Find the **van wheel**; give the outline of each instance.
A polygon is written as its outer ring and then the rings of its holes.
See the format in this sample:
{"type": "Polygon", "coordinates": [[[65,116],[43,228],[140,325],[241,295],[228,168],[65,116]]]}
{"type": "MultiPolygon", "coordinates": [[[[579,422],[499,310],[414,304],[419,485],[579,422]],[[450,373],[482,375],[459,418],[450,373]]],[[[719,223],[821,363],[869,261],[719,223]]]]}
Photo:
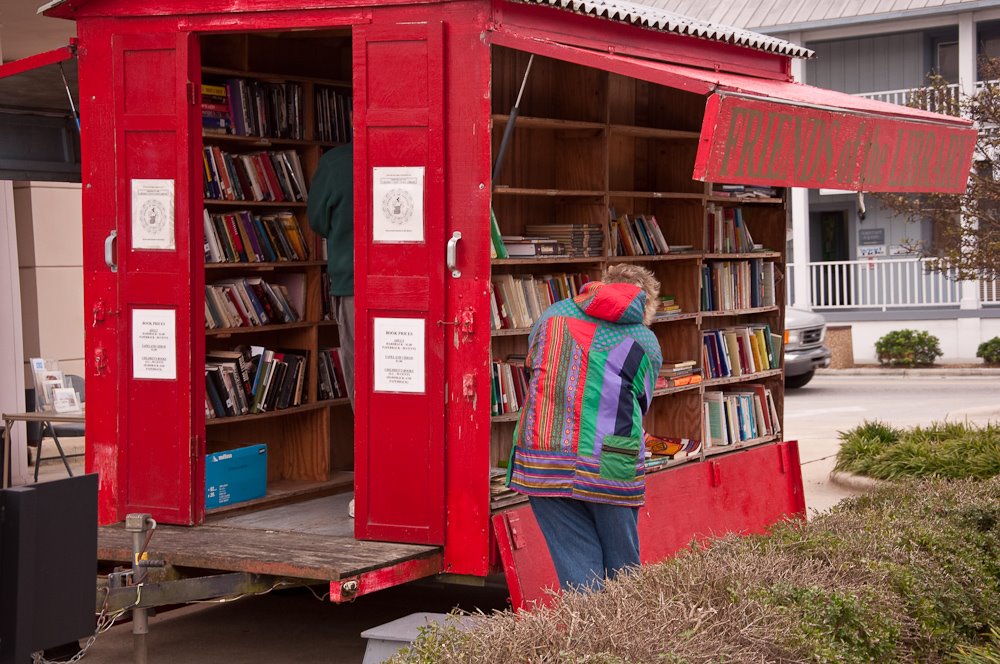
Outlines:
{"type": "Polygon", "coordinates": [[[797,389],[803,387],[811,381],[815,374],[815,370],[810,370],[809,372],[794,376],[786,376],[784,382],[787,389],[797,389]]]}

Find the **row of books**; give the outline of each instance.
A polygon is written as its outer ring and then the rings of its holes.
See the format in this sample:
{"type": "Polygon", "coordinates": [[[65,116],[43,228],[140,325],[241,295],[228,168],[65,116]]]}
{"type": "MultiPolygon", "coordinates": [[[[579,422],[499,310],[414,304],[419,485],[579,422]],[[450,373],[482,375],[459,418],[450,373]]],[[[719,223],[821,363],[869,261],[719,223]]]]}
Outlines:
{"type": "Polygon", "coordinates": [[[303,85],[295,82],[273,82],[234,77],[202,83],[202,105],[203,129],[209,133],[221,133],[242,136],[295,139],[305,139],[303,128],[303,85]]]}
{"type": "Polygon", "coordinates": [[[759,324],[719,329],[704,330],[702,334],[703,344],[703,364],[707,378],[722,378],[747,375],[780,367],[780,356],[776,354],[776,343],[767,324],[759,324]]]}
{"type": "Polygon", "coordinates": [[[510,329],[529,328],[551,304],[576,295],[582,286],[591,279],[585,274],[558,273],[546,275],[524,275],[516,277],[508,274],[495,274],[491,282],[490,296],[491,304],[490,320],[492,329],[510,329]]]}
{"type": "Polygon", "coordinates": [[[600,224],[528,224],[525,229],[526,236],[537,238],[544,238],[558,242],[563,248],[563,253],[568,256],[575,257],[595,257],[604,255],[604,232],[600,224]]]}
{"type": "Polygon", "coordinates": [[[318,387],[319,398],[323,400],[348,397],[348,389],[343,369],[343,361],[340,347],[335,348],[320,348],[318,365],[319,381],[318,387]]]}
{"type": "Polygon", "coordinates": [[[645,439],[646,457],[645,466],[648,471],[665,462],[673,459],[681,459],[700,455],[702,448],[702,441],[696,439],[668,436],[660,436],[647,433],[645,439]]]}
{"type": "Polygon", "coordinates": [[[748,253],[760,248],[755,245],[749,230],[744,222],[741,208],[726,207],[710,204],[707,208],[707,221],[705,226],[704,249],[706,253],[748,253]]]}
{"type": "Polygon", "coordinates": [[[777,197],[778,193],[776,188],[768,186],[733,184],[714,184],[712,192],[713,196],[719,196],[748,199],[753,198],[773,198],[777,197]]]}
{"type": "Polygon", "coordinates": [[[259,346],[243,346],[230,351],[213,350],[206,353],[205,375],[206,379],[206,417],[210,419],[266,412],[300,405],[306,401],[306,377],[308,362],[308,351],[299,349],[270,350],[259,346]]]}
{"type": "Polygon", "coordinates": [[[352,120],[353,98],[349,92],[325,86],[316,86],[315,95],[317,133],[317,140],[329,142],[348,142],[352,141],[353,131],[352,120]]]}
{"type": "Polygon", "coordinates": [[[780,434],[780,422],[771,389],[759,384],[746,384],[738,390],[726,391],[706,391],[703,396],[703,404],[708,446],[725,446],[756,439],[780,434]]]}
{"type": "Polygon", "coordinates": [[[306,182],[298,154],[293,150],[265,151],[239,154],[224,151],[218,146],[208,145],[203,148],[204,197],[210,200],[276,202],[299,202],[307,200],[306,182]]]}
{"type": "Polygon", "coordinates": [[[611,256],[622,256],[661,255],[670,253],[670,247],[663,234],[654,215],[634,215],[630,216],[626,214],[616,217],[613,209],[611,209],[610,224],[610,232],[611,256]]]}
{"type": "Polygon", "coordinates": [[[518,412],[525,402],[530,382],[530,375],[525,366],[525,357],[521,355],[512,355],[502,362],[491,362],[491,413],[495,415],[518,412]]]}
{"type": "Polygon", "coordinates": [[[303,261],[309,260],[311,252],[307,241],[294,214],[288,211],[257,215],[248,210],[241,210],[213,214],[204,210],[204,247],[206,263],[246,262],[244,263],[303,261]]]}
{"type": "Polygon", "coordinates": [[[735,261],[715,261],[701,265],[701,306],[703,311],[720,311],[774,306],[776,302],[775,297],[775,266],[773,262],[756,259],[735,261]]]}
{"type": "Polygon", "coordinates": [[[284,283],[269,283],[258,277],[245,277],[224,280],[205,286],[205,317],[206,329],[222,329],[291,323],[302,320],[304,302],[305,274],[286,274],[273,277],[284,283]]]}

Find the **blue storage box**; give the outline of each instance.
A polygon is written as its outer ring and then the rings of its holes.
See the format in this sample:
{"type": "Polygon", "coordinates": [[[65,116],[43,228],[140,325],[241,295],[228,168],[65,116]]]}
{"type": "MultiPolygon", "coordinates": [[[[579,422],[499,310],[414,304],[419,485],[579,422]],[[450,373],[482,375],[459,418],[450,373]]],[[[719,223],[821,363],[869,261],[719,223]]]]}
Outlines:
{"type": "Polygon", "coordinates": [[[267,444],[259,444],[210,454],[206,456],[206,509],[229,505],[262,497],[266,494],[267,462],[267,444]]]}

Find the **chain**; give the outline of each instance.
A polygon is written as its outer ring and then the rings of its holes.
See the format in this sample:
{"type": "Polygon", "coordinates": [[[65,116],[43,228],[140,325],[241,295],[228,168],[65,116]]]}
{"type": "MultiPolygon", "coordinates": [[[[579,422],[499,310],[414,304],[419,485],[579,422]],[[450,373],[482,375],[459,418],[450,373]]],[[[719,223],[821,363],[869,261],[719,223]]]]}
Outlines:
{"type": "Polygon", "coordinates": [[[123,609],[110,616],[107,614],[108,597],[111,590],[107,590],[106,596],[100,613],[97,617],[97,625],[94,634],[90,636],[80,651],[67,660],[49,660],[45,658],[42,651],[32,653],[32,660],[33,664],[73,664],[80,661],[86,654],[96,641],[98,636],[109,630],[120,617],[128,611],[131,607],[123,609]]]}

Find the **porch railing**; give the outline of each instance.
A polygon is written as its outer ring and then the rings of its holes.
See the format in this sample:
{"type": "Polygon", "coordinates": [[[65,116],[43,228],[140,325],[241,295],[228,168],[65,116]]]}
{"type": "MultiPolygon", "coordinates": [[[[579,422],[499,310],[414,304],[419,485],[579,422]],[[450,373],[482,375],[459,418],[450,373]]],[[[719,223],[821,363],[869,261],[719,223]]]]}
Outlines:
{"type": "MultiPolygon", "coordinates": [[[[809,263],[810,277],[810,302],[814,309],[888,309],[934,307],[958,307],[961,302],[961,282],[956,281],[953,271],[940,272],[928,269],[931,259],[900,259],[814,262],[809,263]]],[[[1000,306],[1000,282],[980,280],[978,290],[982,306],[1000,306]]],[[[788,265],[786,279],[787,303],[794,303],[794,266],[788,265]]]]}
{"type": "Polygon", "coordinates": [[[960,115],[960,93],[958,84],[951,84],[940,89],[930,88],[911,88],[855,94],[860,97],[905,106],[915,106],[924,110],[956,116],[960,115]]]}

